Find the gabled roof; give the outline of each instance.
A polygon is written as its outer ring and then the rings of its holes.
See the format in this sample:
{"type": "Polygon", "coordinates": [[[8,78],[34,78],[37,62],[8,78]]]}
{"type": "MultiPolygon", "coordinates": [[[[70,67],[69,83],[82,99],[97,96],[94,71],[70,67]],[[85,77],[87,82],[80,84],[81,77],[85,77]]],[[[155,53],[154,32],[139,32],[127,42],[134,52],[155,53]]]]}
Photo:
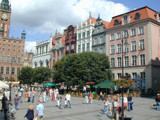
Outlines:
{"type": "Polygon", "coordinates": [[[117,16],[112,17],[112,19],[107,28],[108,29],[115,27],[120,26],[122,22],[122,16],[127,15],[129,15],[131,20],[130,22],[132,22],[130,23],[145,19],[150,18],[154,20],[156,20],[156,16],[157,12],[146,6],[141,8],[125,13],[117,16]],[[138,13],[140,14],[140,19],[139,20],[135,20],[135,14],[138,13]],[[119,24],[115,26],[114,23],[115,20],[118,20],[119,22],[119,24]]]}
{"type": "Polygon", "coordinates": [[[53,37],[52,40],[53,43],[52,48],[54,48],[56,43],[56,38],[62,37],[61,38],[61,42],[64,47],[65,45],[65,37],[67,36],[63,35],[62,35],[59,33],[53,37]]]}
{"type": "Polygon", "coordinates": [[[109,24],[110,23],[102,20],[102,22],[105,28],[107,29],[107,27],[109,24]]]}

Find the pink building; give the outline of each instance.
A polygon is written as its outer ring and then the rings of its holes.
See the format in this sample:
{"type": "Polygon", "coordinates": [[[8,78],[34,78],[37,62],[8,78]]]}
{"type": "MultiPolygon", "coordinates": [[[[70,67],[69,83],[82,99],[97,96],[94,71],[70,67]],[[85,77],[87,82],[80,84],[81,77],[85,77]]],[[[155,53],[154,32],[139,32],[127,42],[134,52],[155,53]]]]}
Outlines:
{"type": "Polygon", "coordinates": [[[146,7],[144,7],[139,9],[113,17],[110,23],[107,28],[108,54],[111,64],[111,68],[113,71],[114,75],[114,79],[118,79],[121,78],[122,74],[122,37],[126,37],[123,41],[129,43],[123,45],[124,56],[123,57],[124,72],[124,76],[129,76],[135,80],[135,88],[145,89],[146,93],[148,89],[153,89],[156,93],[160,88],[160,59],[159,61],[160,55],[160,18],[158,12],[155,11],[150,8],[146,7]]]}

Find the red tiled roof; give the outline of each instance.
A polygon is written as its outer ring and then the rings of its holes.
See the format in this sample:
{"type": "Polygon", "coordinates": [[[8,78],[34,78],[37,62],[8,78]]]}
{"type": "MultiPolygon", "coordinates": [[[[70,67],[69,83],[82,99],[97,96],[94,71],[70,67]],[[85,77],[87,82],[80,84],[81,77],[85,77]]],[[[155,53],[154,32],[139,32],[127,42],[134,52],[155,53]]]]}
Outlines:
{"type": "Polygon", "coordinates": [[[105,28],[107,29],[107,27],[109,24],[110,23],[102,20],[102,22],[105,28]]]}
{"type": "Polygon", "coordinates": [[[131,20],[131,23],[137,21],[139,21],[137,20],[135,20],[135,15],[136,13],[140,13],[140,19],[139,20],[147,19],[148,18],[152,18],[150,19],[156,20],[156,16],[154,16],[158,13],[157,12],[153,10],[148,7],[144,7],[133,11],[127,12],[129,13],[125,13],[123,14],[118,16],[112,17],[112,19],[108,26],[107,25],[107,29],[109,29],[115,27],[117,27],[114,25],[114,21],[117,19],[119,21],[119,25],[116,25],[119,26],[120,26],[122,22],[122,18],[121,17],[126,14],[127,15],[129,15],[131,20]]]}
{"type": "Polygon", "coordinates": [[[97,24],[96,23],[96,19],[92,17],[89,18],[86,20],[87,21],[82,24],[85,25],[86,22],[88,23],[89,25],[91,19],[91,23],[97,24]]]}

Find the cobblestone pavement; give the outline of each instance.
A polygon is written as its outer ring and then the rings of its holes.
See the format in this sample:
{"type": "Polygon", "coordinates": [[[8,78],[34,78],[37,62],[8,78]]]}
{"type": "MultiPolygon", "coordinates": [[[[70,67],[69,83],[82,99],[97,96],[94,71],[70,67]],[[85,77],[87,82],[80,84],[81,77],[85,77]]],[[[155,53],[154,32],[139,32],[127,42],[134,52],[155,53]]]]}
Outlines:
{"type": "MultiPolygon", "coordinates": [[[[48,103],[43,103],[43,104],[45,108],[44,115],[44,119],[42,120],[102,120],[111,119],[106,116],[107,115],[102,115],[100,112],[104,105],[102,101],[95,100],[94,99],[93,104],[83,104],[84,99],[82,98],[71,97],[73,98],[71,100],[72,108],[64,108],[60,109],[56,107],[57,102],[55,101],[51,101],[51,97],[47,102],[48,103]]],[[[138,97],[140,98],[134,98],[133,110],[132,112],[128,112],[127,110],[127,116],[133,118],[133,120],[160,120],[160,111],[156,111],[158,110],[152,108],[153,102],[154,104],[154,99],[150,98],[142,98],[138,97]]],[[[16,120],[24,120],[24,115],[26,114],[28,107],[28,105],[32,103],[20,103],[19,104],[19,109],[16,113],[16,120]]],[[[0,111],[0,120],[3,120],[3,115],[0,111]]],[[[36,107],[36,103],[34,103],[33,105],[35,109],[36,107]]],[[[63,98],[63,102],[62,106],[64,106],[64,95],[63,98]]],[[[36,96],[35,101],[39,98],[37,97],[36,96]]],[[[1,108],[1,103],[0,106],[1,108]]],[[[14,105],[13,106],[14,108],[14,105]]]]}

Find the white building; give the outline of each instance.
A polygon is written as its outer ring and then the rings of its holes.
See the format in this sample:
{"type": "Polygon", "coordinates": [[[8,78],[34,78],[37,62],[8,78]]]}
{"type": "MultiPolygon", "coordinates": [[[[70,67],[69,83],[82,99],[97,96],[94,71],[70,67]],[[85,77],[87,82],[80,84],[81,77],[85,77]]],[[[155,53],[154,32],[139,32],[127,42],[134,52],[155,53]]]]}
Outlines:
{"type": "Polygon", "coordinates": [[[41,42],[40,42],[37,40],[35,48],[35,52],[33,56],[33,59],[32,64],[33,62],[32,66],[33,68],[38,67],[43,67],[41,66],[45,67],[49,67],[50,69],[50,63],[51,59],[50,54],[52,46],[52,35],[51,35],[49,40],[48,40],[41,42]]]}
{"type": "Polygon", "coordinates": [[[96,23],[96,19],[91,17],[91,13],[89,17],[89,18],[85,23],[81,23],[81,24],[79,27],[77,24],[77,40],[76,53],[80,53],[86,51],[92,51],[92,32],[96,23]]]}

